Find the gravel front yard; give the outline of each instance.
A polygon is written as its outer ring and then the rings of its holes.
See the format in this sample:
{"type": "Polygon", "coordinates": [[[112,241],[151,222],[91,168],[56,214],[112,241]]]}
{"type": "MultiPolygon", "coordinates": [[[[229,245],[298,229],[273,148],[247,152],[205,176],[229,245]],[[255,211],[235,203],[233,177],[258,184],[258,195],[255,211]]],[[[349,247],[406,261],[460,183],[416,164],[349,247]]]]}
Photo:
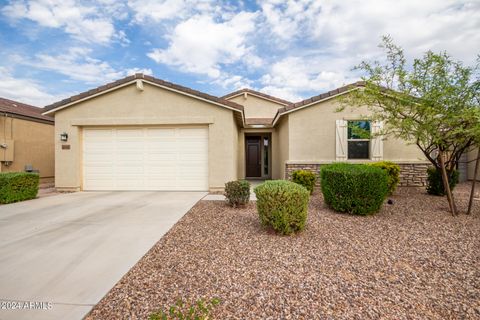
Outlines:
{"type": "MultiPolygon", "coordinates": [[[[386,205],[378,215],[367,217],[350,216],[331,212],[323,203],[321,194],[318,190],[311,199],[307,229],[299,235],[288,237],[278,236],[259,226],[254,203],[243,209],[231,209],[221,202],[201,201],[157,243],[135,267],[125,276],[93,310],[86,319],[146,319],[153,310],[173,304],[179,298],[188,299],[219,297],[223,301],[212,314],[215,319],[465,319],[480,318],[480,202],[476,201],[473,215],[453,217],[447,212],[448,206],[445,199],[426,195],[422,189],[402,189],[393,197],[394,205],[386,205]]],[[[458,186],[457,193],[459,208],[465,209],[467,201],[465,197],[468,185],[458,186]]]]}

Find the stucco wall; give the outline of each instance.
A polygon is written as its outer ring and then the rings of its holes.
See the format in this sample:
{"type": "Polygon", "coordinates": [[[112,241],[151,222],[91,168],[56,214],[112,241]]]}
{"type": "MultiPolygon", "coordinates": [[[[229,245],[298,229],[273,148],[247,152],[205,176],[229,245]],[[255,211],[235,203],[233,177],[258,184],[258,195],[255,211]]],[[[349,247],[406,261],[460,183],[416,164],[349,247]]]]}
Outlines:
{"type": "Polygon", "coordinates": [[[238,96],[228,99],[229,100],[237,103],[244,106],[245,118],[273,118],[277,112],[279,108],[284,107],[284,105],[264,99],[258,97],[247,93],[247,99],[243,94],[238,96]]]}
{"type": "Polygon", "coordinates": [[[241,130],[241,129],[238,125],[234,125],[234,132],[232,137],[233,139],[233,148],[234,154],[232,166],[234,171],[237,178],[237,179],[241,177],[240,162],[240,153],[239,138],[241,130]]]}
{"type": "MultiPolygon", "coordinates": [[[[335,135],[336,119],[350,120],[355,119],[363,119],[370,113],[366,107],[357,109],[348,108],[341,112],[336,112],[338,104],[334,98],[303,109],[293,112],[289,114],[289,161],[326,161],[334,161],[336,157],[335,146],[335,135]]],[[[405,142],[388,137],[384,142],[383,154],[385,160],[422,162],[426,160],[420,150],[414,145],[409,145],[405,142]]]]}
{"type": "MultiPolygon", "coordinates": [[[[477,150],[473,150],[469,152],[467,156],[468,166],[468,178],[469,180],[473,180],[474,174],[475,165],[475,161],[477,157],[477,150]]],[[[480,168],[476,179],[480,181],[480,168]]]]}
{"type": "Polygon", "coordinates": [[[34,169],[39,170],[39,174],[41,178],[49,178],[54,176],[54,125],[42,123],[21,119],[1,116],[0,119],[0,140],[8,139],[9,140],[14,140],[14,161],[8,166],[2,163],[0,166],[0,172],[23,172],[27,164],[32,165],[34,169]]]}
{"type": "Polygon", "coordinates": [[[81,189],[82,177],[82,127],[89,126],[107,125],[111,126],[130,125],[140,126],[145,125],[153,126],[178,125],[209,125],[209,131],[209,188],[212,190],[224,188],[224,183],[237,178],[237,171],[235,167],[238,149],[234,142],[237,138],[233,111],[219,106],[145,83],[143,92],[138,90],[134,84],[124,87],[59,111],[55,115],[56,120],[55,129],[55,138],[63,132],[67,132],[69,136],[68,142],[62,143],[57,138],[55,143],[56,161],[56,185],[57,189],[76,190],[81,189]],[[70,150],[62,150],[62,144],[70,146],[70,150]]]}
{"type": "Polygon", "coordinates": [[[285,175],[285,163],[292,157],[290,152],[291,148],[291,139],[290,135],[291,133],[289,120],[291,115],[287,115],[282,117],[280,121],[276,124],[277,140],[272,142],[277,145],[277,152],[276,156],[274,160],[276,164],[275,170],[274,179],[284,179],[285,175]]]}

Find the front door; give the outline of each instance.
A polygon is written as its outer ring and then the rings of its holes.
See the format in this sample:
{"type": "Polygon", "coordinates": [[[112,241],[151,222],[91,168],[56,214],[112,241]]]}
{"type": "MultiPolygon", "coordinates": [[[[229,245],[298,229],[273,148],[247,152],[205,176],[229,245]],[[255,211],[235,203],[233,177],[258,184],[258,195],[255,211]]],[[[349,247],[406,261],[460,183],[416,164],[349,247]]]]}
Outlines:
{"type": "Polygon", "coordinates": [[[261,163],[262,165],[261,156],[261,136],[247,136],[246,139],[246,177],[262,177],[261,167],[262,169],[261,163]]]}

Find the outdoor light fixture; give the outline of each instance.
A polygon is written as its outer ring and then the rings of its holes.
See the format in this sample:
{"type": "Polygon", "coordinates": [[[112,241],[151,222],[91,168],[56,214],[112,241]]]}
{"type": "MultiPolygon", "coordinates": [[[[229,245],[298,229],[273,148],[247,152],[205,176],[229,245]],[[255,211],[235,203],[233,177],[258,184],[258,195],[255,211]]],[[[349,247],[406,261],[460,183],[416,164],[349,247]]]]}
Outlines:
{"type": "Polygon", "coordinates": [[[65,142],[68,141],[68,134],[65,132],[64,132],[60,134],[60,140],[65,142]]]}

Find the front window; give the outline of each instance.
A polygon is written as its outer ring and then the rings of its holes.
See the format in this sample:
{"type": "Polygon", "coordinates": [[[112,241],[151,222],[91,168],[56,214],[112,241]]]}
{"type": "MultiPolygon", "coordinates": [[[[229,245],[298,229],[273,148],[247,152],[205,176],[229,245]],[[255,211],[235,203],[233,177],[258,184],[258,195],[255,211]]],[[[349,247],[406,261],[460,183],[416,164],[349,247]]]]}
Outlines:
{"type": "Polygon", "coordinates": [[[348,159],[370,159],[370,132],[371,134],[370,125],[370,121],[360,120],[355,121],[348,121],[348,159]]]}
{"type": "Polygon", "coordinates": [[[263,145],[264,149],[263,156],[264,156],[263,163],[263,171],[264,176],[268,176],[269,172],[269,152],[268,154],[269,148],[269,139],[268,137],[264,137],[264,141],[263,145]]]}

